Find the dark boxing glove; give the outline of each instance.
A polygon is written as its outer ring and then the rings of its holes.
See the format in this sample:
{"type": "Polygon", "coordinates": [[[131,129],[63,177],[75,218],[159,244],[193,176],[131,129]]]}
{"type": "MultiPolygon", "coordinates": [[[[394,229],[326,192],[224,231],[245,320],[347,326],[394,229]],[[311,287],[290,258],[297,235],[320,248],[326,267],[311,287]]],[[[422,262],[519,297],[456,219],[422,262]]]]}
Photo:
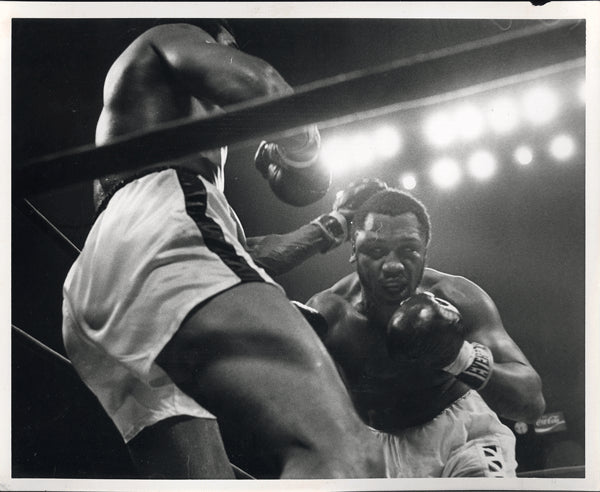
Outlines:
{"type": "Polygon", "coordinates": [[[412,296],[404,301],[392,316],[387,328],[387,343],[390,356],[397,360],[410,360],[425,365],[445,370],[475,389],[483,388],[491,376],[493,361],[491,351],[483,345],[464,340],[464,329],[460,313],[452,304],[429,293],[423,293],[412,296]]]}
{"type": "Polygon", "coordinates": [[[339,191],[336,195],[331,212],[320,216],[311,222],[322,228],[324,240],[325,238],[321,252],[324,253],[338,246],[349,239],[350,229],[350,224],[357,210],[363,203],[377,192],[388,189],[387,185],[381,180],[374,178],[365,178],[352,183],[344,190],[339,191]]]}
{"type": "Polygon", "coordinates": [[[305,140],[300,143],[291,139],[286,140],[286,145],[263,141],[259,146],[255,156],[255,166],[268,182],[275,195],[284,202],[294,206],[304,206],[315,202],[323,197],[327,192],[331,183],[332,177],[331,171],[325,168],[318,158],[320,146],[320,135],[317,128],[313,126],[306,131],[305,140]]]}
{"type": "Polygon", "coordinates": [[[327,333],[328,329],[328,323],[324,316],[318,311],[308,306],[297,301],[291,301],[293,305],[297,308],[307,321],[312,327],[319,337],[323,337],[327,333]]]}
{"type": "Polygon", "coordinates": [[[442,368],[452,363],[458,355],[464,340],[464,331],[461,316],[457,309],[447,302],[428,293],[414,294],[404,301],[391,317],[387,329],[387,344],[390,355],[394,358],[415,361],[428,366],[442,368]]]}

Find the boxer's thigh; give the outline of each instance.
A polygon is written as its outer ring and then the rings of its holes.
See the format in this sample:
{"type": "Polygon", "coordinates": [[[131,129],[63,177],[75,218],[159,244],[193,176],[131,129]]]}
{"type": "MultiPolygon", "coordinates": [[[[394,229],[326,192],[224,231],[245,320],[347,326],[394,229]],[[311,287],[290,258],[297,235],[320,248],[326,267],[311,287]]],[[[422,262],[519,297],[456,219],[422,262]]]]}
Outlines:
{"type": "Polygon", "coordinates": [[[351,401],[335,368],[323,345],[302,316],[277,287],[262,283],[244,283],[225,291],[203,304],[188,317],[158,357],[157,362],[180,387],[221,420],[236,423],[244,429],[258,435],[270,445],[285,452],[285,448],[293,443],[303,443],[308,446],[328,444],[334,446],[349,433],[359,434],[360,424],[352,408],[351,401]]]}
{"type": "Polygon", "coordinates": [[[133,462],[141,478],[162,479],[233,479],[234,475],[224,448],[216,419],[200,418],[181,416],[163,420],[152,426],[146,428],[130,441],[127,446],[133,462]]]}

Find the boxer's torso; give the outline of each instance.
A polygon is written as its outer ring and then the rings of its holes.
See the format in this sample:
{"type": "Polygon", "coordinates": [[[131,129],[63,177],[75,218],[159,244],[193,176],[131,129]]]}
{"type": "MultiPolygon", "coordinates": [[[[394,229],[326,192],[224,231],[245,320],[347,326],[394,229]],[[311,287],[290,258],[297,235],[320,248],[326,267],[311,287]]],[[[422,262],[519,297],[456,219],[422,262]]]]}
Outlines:
{"type": "MultiPolygon", "coordinates": [[[[389,356],[386,345],[386,327],[368,318],[361,303],[359,282],[356,275],[352,275],[335,287],[328,299],[340,304],[326,315],[329,327],[326,345],[340,369],[358,412],[369,425],[383,431],[390,432],[429,421],[467,391],[468,387],[444,371],[426,368],[414,363],[393,361],[389,356]]],[[[436,290],[438,295],[444,286],[435,281],[435,275],[426,275],[422,287],[427,290],[436,290]]]]}

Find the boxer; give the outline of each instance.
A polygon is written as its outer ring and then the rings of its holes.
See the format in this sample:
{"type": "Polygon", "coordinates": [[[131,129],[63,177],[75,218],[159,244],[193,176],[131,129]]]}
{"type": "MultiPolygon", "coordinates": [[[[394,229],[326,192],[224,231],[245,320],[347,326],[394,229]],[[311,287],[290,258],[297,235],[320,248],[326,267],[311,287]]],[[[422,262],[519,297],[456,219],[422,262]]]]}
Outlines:
{"type": "Polygon", "coordinates": [[[515,477],[515,437],[496,415],[532,423],[543,413],[545,405],[539,376],[504,328],[495,304],[482,288],[463,277],[448,274],[426,267],[426,256],[430,238],[430,218],[424,205],[409,194],[393,189],[376,192],[356,212],[351,230],[352,258],[356,271],[309,299],[306,313],[334,359],[349,391],[356,409],[384,445],[387,477],[515,477]]]}
{"type": "MultiPolygon", "coordinates": [[[[363,478],[383,475],[382,446],[358,416],[333,363],[309,325],[289,301],[282,290],[248,252],[246,245],[274,269],[283,270],[302,258],[275,257],[266,239],[247,244],[242,228],[223,194],[224,149],[216,149],[129,173],[104,177],[94,185],[98,214],[81,253],[67,275],[63,291],[63,336],[66,350],[76,370],[101,403],[123,437],[142,476],[161,478],[234,478],[217,423],[228,426],[229,433],[256,443],[256,452],[267,456],[280,478],[363,478]]],[[[142,34],[117,58],[106,76],[103,106],[97,125],[96,142],[99,146],[126,133],[142,131],[172,120],[207,115],[227,105],[259,97],[290,93],[291,89],[278,72],[265,61],[239,51],[231,32],[215,21],[213,32],[186,24],[159,25],[142,34]]],[[[319,132],[311,125],[296,135],[261,144],[256,155],[256,167],[268,180],[278,197],[297,206],[312,203],[326,193],[332,176],[318,163],[319,132]]],[[[320,229],[312,224],[309,232],[320,239],[320,229]]]]}

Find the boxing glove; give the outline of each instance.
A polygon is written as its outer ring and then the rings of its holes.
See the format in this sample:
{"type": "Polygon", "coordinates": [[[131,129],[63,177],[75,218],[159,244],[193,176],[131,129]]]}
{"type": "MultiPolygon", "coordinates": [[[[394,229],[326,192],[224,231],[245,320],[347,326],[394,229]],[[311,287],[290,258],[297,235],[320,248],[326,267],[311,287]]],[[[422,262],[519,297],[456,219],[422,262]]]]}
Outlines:
{"type": "Polygon", "coordinates": [[[332,212],[320,216],[312,221],[322,229],[324,240],[321,250],[322,254],[336,247],[349,239],[350,231],[350,225],[355,213],[363,203],[377,192],[388,189],[387,184],[377,178],[364,178],[352,183],[346,189],[339,191],[336,195],[332,208],[332,212]]]}
{"type": "Polygon", "coordinates": [[[297,301],[291,301],[293,305],[297,308],[304,317],[306,321],[310,324],[319,337],[322,337],[326,335],[329,327],[326,319],[319,311],[297,301]]]}
{"type": "Polygon", "coordinates": [[[323,197],[329,189],[332,178],[331,172],[318,159],[320,144],[320,136],[316,127],[311,127],[306,133],[304,141],[289,138],[285,140],[286,144],[262,141],[259,146],[254,159],[256,168],[268,182],[275,195],[285,203],[295,206],[305,206],[315,202],[323,197]]]}
{"type": "Polygon", "coordinates": [[[396,360],[413,361],[431,367],[443,369],[475,389],[482,389],[490,379],[493,366],[493,356],[489,348],[481,344],[464,340],[464,328],[459,311],[451,303],[426,292],[411,296],[402,303],[392,316],[387,327],[387,345],[390,356],[396,360]]]}
{"type": "Polygon", "coordinates": [[[399,360],[417,361],[421,364],[442,369],[452,363],[459,354],[464,341],[464,330],[460,313],[454,306],[442,299],[436,298],[432,293],[420,293],[412,296],[402,302],[400,306],[393,314],[387,326],[387,342],[388,350],[392,358],[399,360]]]}

